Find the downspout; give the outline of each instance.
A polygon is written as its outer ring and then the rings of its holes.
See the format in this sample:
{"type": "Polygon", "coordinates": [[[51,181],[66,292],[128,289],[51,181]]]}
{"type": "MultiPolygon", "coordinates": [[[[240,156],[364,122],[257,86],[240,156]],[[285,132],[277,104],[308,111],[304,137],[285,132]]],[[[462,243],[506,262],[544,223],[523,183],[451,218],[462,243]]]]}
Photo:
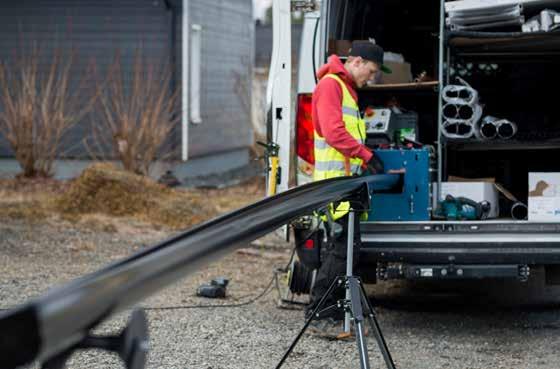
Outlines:
{"type": "MultiPolygon", "coordinates": [[[[181,92],[181,160],[184,161],[188,160],[188,144],[189,110],[188,91],[189,93],[189,39],[190,35],[189,30],[189,0],[182,0],[181,25],[181,84],[180,88],[181,92]]],[[[177,36],[176,31],[178,7],[172,4],[172,0],[165,0],[165,3],[168,8],[174,10],[172,25],[173,29],[171,37],[175,47],[177,36]]],[[[172,59],[175,64],[177,60],[177,54],[174,46],[172,49],[172,59]]],[[[175,77],[173,86],[177,87],[177,82],[175,77]]],[[[177,72],[175,67],[174,72],[177,72]]]]}
{"type": "Polygon", "coordinates": [[[182,0],[182,74],[182,84],[181,89],[182,93],[182,160],[184,161],[188,160],[188,134],[189,112],[189,103],[188,99],[189,93],[189,60],[190,56],[189,51],[189,39],[190,35],[189,30],[189,0],[182,0]]]}

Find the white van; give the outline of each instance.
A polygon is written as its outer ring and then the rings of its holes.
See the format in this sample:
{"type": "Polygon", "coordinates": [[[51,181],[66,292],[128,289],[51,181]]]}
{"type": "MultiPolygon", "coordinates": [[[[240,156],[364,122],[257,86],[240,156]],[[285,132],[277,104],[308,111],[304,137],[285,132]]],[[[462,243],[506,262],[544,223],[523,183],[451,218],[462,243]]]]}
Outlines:
{"type": "MultiPolygon", "coordinates": [[[[521,18],[514,25],[500,24],[487,28],[462,22],[464,13],[450,13],[450,5],[472,7],[490,4],[499,8],[519,5],[525,21],[545,9],[560,11],[560,1],[495,1],[467,0],[447,2],[436,0],[324,0],[317,3],[319,9],[305,14],[298,67],[294,153],[297,157],[297,185],[310,181],[313,167],[313,126],[311,120],[311,96],[317,82],[314,74],[332,53],[344,57],[352,40],[370,40],[384,47],[395,73],[380,84],[366,87],[359,91],[359,106],[364,112],[368,106],[379,112],[389,108],[391,114],[411,113],[414,121],[407,133],[410,140],[397,142],[394,133],[382,135],[372,127],[368,128],[368,145],[375,150],[430,150],[429,177],[418,186],[431,196],[421,220],[392,214],[362,223],[362,267],[380,279],[402,278],[417,279],[515,278],[526,281],[532,268],[545,266],[548,283],[557,282],[560,275],[560,220],[556,221],[552,210],[552,218],[540,219],[529,214],[529,220],[523,219],[529,202],[538,200],[536,206],[553,207],[556,193],[546,199],[529,197],[529,173],[538,179],[539,173],[560,171],[557,157],[560,153],[560,112],[554,91],[560,86],[560,75],[557,71],[560,59],[560,32],[553,31],[530,33],[521,32],[521,18]],[[459,86],[455,96],[452,88],[447,88],[447,100],[460,96],[462,90],[476,91],[476,106],[463,118],[462,107],[452,106],[443,99],[446,86],[459,86]],[[460,197],[493,203],[473,218],[461,219],[462,203],[455,203],[460,197]],[[486,136],[481,136],[481,122],[489,115],[488,122],[505,120],[515,132],[513,137],[500,136],[487,126],[486,136]],[[467,121],[481,108],[478,123],[471,127],[467,121]],[[441,202],[446,200],[447,191],[454,196],[444,209],[441,202]],[[512,207],[515,203],[518,211],[513,219],[512,207]],[[426,145],[419,148],[412,141],[426,145]],[[457,118],[460,124],[450,124],[457,118]],[[466,81],[471,88],[461,84],[466,81]]],[[[409,204],[411,209],[420,201],[416,199],[409,204]]],[[[376,211],[390,212],[387,208],[376,211]]]]}

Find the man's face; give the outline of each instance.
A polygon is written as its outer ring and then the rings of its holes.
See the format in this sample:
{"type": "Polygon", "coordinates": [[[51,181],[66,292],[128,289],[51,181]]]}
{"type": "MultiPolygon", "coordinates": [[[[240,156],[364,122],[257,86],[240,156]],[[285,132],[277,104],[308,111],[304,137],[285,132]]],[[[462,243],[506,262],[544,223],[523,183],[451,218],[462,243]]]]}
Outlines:
{"type": "Polygon", "coordinates": [[[363,58],[357,58],[352,62],[353,70],[352,75],[355,83],[358,88],[364,87],[369,80],[373,80],[377,73],[379,73],[379,67],[376,63],[362,59],[363,58]]]}

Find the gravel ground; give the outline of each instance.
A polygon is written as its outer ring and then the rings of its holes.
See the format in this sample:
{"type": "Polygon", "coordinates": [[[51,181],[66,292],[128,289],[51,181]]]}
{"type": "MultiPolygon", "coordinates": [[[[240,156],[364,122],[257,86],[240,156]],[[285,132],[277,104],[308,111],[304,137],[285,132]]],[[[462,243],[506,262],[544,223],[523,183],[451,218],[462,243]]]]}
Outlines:
{"type": "MultiPolygon", "coordinates": [[[[274,266],[283,265],[289,258],[289,249],[273,240],[268,239],[231,255],[145,301],[150,324],[151,346],[148,368],[207,369],[232,368],[273,368],[303,323],[301,311],[278,309],[276,305],[277,296],[275,290],[251,305],[235,308],[208,308],[167,310],[158,308],[204,304],[237,303],[246,301],[260,292],[269,284],[274,266]],[[209,300],[193,296],[198,284],[222,275],[230,277],[229,298],[223,301],[209,300]]],[[[493,307],[475,297],[459,297],[417,298],[403,289],[384,299],[378,309],[378,317],[398,368],[560,368],[560,311],[550,307],[525,308],[493,307]]],[[[61,221],[50,221],[32,225],[17,221],[0,224],[0,256],[1,278],[0,300],[3,308],[12,307],[52,287],[99,268],[169,236],[165,231],[152,229],[139,224],[119,224],[116,231],[89,228],[61,221]]],[[[330,341],[306,335],[286,364],[285,368],[359,368],[355,343],[330,341]]],[[[122,368],[116,356],[96,351],[74,354],[67,368],[122,368]]],[[[121,314],[98,328],[97,333],[117,332],[123,327],[128,314],[121,314]]],[[[374,340],[370,340],[369,347],[372,368],[384,368],[374,340]]]]}

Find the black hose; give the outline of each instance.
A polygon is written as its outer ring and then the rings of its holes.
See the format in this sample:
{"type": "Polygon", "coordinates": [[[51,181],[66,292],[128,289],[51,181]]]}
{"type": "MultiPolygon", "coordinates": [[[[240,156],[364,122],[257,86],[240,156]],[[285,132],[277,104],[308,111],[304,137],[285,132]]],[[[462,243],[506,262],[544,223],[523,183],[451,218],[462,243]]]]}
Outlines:
{"type": "Polygon", "coordinates": [[[311,292],[312,282],[312,275],[313,271],[308,268],[303,264],[299,262],[294,262],[292,266],[291,276],[290,281],[290,285],[289,287],[291,292],[297,294],[308,294],[311,292]]]}
{"type": "Polygon", "coordinates": [[[316,44],[316,40],[320,18],[317,18],[314,30],[312,48],[312,58],[313,74],[315,81],[317,85],[318,81],[316,69],[316,57],[315,59],[316,51],[315,52],[316,44]]]}

